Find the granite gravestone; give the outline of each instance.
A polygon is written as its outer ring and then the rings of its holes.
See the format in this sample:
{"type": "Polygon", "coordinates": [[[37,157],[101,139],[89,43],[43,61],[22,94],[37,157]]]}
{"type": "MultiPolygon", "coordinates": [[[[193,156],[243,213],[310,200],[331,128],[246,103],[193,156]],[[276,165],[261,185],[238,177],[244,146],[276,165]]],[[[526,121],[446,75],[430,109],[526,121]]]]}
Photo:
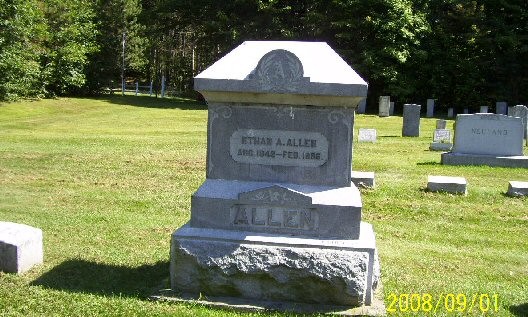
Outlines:
{"type": "Polygon", "coordinates": [[[505,115],[508,113],[508,107],[506,102],[502,101],[498,102],[496,102],[496,114],[500,114],[505,115]]]}
{"type": "Polygon", "coordinates": [[[362,99],[359,103],[357,112],[360,114],[364,114],[366,111],[366,99],[362,99]]]}
{"type": "Polygon", "coordinates": [[[389,105],[389,115],[392,116],[394,115],[395,107],[395,102],[393,102],[391,101],[389,105]]]}
{"type": "Polygon", "coordinates": [[[403,111],[403,119],[402,136],[415,137],[419,137],[420,127],[420,112],[421,106],[414,104],[405,104],[403,111]]]}
{"type": "Polygon", "coordinates": [[[449,118],[453,118],[454,116],[454,109],[452,108],[448,108],[447,117],[449,118]]]}
{"type": "Polygon", "coordinates": [[[377,130],[375,129],[370,129],[360,128],[358,131],[358,142],[370,142],[375,143],[377,139],[377,130]]]}
{"type": "Polygon", "coordinates": [[[351,170],[354,110],[367,93],[367,84],[326,43],[304,42],[245,42],[194,78],[196,88],[208,102],[208,134],[206,180],[191,198],[191,221],[173,233],[171,247],[171,287],[175,292],[216,297],[235,297],[247,300],[355,306],[370,304],[379,276],[379,268],[372,225],[361,222],[362,203],[359,191],[351,182],[351,170]]]}
{"type": "Polygon", "coordinates": [[[436,121],[436,129],[446,129],[447,125],[447,120],[444,120],[440,119],[436,121]]]}
{"type": "Polygon", "coordinates": [[[517,105],[513,107],[512,108],[510,116],[515,117],[521,118],[523,125],[524,135],[524,139],[527,139],[527,145],[528,143],[528,109],[526,106],[522,105],[517,105]]]}
{"type": "Polygon", "coordinates": [[[390,115],[390,96],[380,96],[379,99],[379,117],[389,117],[390,115]]]}
{"type": "Polygon", "coordinates": [[[32,267],[43,263],[43,239],[42,230],[27,225],[9,222],[0,222],[0,271],[11,273],[23,273],[31,269],[32,267]]]}
{"type": "Polygon", "coordinates": [[[434,116],[435,99],[427,99],[427,106],[426,113],[426,117],[430,118],[434,116]]]}
{"type": "Polygon", "coordinates": [[[458,115],[455,124],[455,135],[453,148],[451,152],[442,154],[442,164],[451,165],[482,165],[512,167],[528,167],[528,157],[523,155],[523,136],[522,123],[520,118],[511,117],[503,115],[491,114],[474,114],[470,115],[458,115]]]}
{"type": "Polygon", "coordinates": [[[430,145],[430,150],[437,151],[447,151],[451,150],[452,145],[451,140],[451,131],[446,129],[435,129],[433,137],[433,141],[430,145]]]}

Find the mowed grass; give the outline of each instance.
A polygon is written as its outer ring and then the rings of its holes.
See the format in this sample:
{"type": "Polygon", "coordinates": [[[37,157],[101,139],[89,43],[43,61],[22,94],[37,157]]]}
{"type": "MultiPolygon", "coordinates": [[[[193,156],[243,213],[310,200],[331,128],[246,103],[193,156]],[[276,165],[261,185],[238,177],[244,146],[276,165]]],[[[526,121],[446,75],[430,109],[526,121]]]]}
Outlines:
{"type": "MultiPolygon", "coordinates": [[[[125,96],[99,99],[64,99],[0,104],[0,220],[23,223],[40,228],[44,231],[45,264],[22,276],[0,273],[0,315],[12,316],[170,316],[213,316],[260,315],[214,309],[194,305],[151,302],[146,299],[156,290],[167,286],[170,234],[190,219],[190,196],[205,179],[207,111],[205,106],[188,100],[125,96]]],[[[528,199],[504,196],[509,180],[528,181],[528,169],[441,166],[439,153],[427,151],[435,125],[435,119],[421,119],[421,138],[401,138],[401,117],[380,118],[370,115],[357,115],[355,128],[377,128],[378,143],[354,143],[353,169],[376,172],[376,189],[362,189],[364,221],[374,224],[381,263],[383,291],[387,308],[395,308],[395,315],[482,315],[479,306],[462,308],[461,295],[453,307],[445,307],[445,296],[464,294],[470,302],[474,294],[488,294],[491,300],[487,316],[526,316],[528,312],[528,199]],[[424,191],[428,175],[465,176],[468,181],[469,193],[467,197],[424,191]],[[430,294],[434,304],[441,303],[433,314],[421,303],[418,312],[405,311],[405,297],[401,303],[392,303],[392,298],[406,294],[430,294]],[[494,294],[499,302],[495,308],[494,294]]]]}

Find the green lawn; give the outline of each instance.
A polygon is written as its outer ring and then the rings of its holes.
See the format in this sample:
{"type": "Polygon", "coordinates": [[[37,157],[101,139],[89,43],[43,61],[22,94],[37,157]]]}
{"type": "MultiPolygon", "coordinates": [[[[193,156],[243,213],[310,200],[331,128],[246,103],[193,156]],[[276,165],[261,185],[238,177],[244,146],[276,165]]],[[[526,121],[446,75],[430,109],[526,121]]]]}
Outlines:
{"type": "MultiPolygon", "coordinates": [[[[103,99],[64,99],[0,104],[0,220],[24,223],[44,230],[45,264],[22,276],[0,273],[0,316],[88,316],[95,315],[146,316],[185,315],[218,316],[247,314],[206,308],[201,306],[152,302],[145,299],[155,290],[167,286],[170,234],[189,219],[191,195],[205,179],[207,112],[205,106],[185,100],[127,96],[103,99]]],[[[430,295],[432,305],[442,302],[435,314],[423,312],[428,306],[421,301],[418,315],[481,315],[478,302],[468,314],[469,303],[463,308],[463,296],[470,303],[474,295],[489,294],[489,316],[528,316],[528,199],[504,196],[509,180],[528,181],[528,170],[484,167],[457,167],[440,165],[440,153],[428,151],[435,123],[435,119],[422,119],[421,138],[401,138],[401,117],[381,118],[369,115],[357,115],[355,127],[378,129],[378,143],[354,143],[353,169],[376,172],[377,189],[363,190],[364,220],[374,225],[382,268],[382,280],[386,307],[404,311],[405,295],[419,294],[421,300],[430,295]],[[463,176],[467,178],[469,193],[467,197],[425,192],[427,175],[463,176]],[[449,294],[454,294],[453,307],[444,307],[449,294]],[[393,304],[393,298],[402,299],[402,306],[393,304]],[[452,309],[462,309],[461,313],[446,313],[452,309]]]]}

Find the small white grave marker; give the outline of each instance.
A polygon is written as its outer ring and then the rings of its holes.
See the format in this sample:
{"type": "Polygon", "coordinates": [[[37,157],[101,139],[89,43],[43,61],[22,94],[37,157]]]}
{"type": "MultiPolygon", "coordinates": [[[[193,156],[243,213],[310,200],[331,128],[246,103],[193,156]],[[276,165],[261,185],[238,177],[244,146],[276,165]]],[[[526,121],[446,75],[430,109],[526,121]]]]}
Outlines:
{"type": "Polygon", "coordinates": [[[358,142],[370,142],[375,143],[377,139],[377,130],[375,129],[369,129],[361,128],[359,129],[358,138],[358,142]]]}
{"type": "Polygon", "coordinates": [[[428,182],[427,189],[432,192],[446,192],[450,193],[467,195],[467,182],[465,178],[461,177],[436,176],[435,176],[428,176],[428,182]]]}

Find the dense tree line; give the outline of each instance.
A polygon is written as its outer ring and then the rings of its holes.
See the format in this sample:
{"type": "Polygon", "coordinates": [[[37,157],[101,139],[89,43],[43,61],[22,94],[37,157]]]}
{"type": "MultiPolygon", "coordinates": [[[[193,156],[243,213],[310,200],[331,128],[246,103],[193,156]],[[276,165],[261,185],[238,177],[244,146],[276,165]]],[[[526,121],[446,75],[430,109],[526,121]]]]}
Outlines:
{"type": "Polygon", "coordinates": [[[326,41],[369,82],[369,100],[376,104],[378,95],[389,95],[397,102],[418,102],[435,97],[441,105],[476,109],[481,105],[492,105],[499,100],[514,104],[528,102],[528,2],[524,0],[338,0],[234,0],[228,1],[200,0],[0,0],[0,99],[93,93],[103,92],[105,88],[119,85],[122,76],[131,81],[153,82],[159,90],[162,75],[173,89],[184,92],[192,91],[192,77],[244,40],[295,40],[326,41]]]}

